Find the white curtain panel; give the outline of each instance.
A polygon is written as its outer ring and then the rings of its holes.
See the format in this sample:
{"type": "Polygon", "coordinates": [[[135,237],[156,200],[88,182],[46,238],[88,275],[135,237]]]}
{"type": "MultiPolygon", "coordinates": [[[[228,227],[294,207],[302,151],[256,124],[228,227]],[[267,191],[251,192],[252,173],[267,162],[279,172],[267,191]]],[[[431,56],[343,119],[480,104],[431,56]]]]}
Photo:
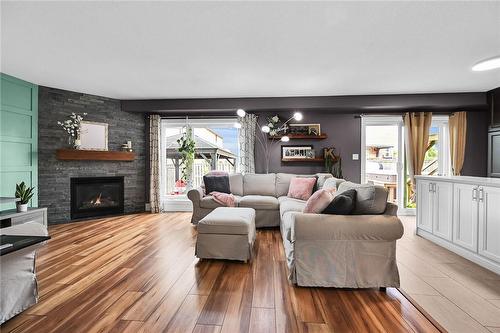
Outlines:
{"type": "Polygon", "coordinates": [[[159,115],[150,115],[149,119],[150,121],[150,144],[149,148],[150,158],[150,208],[152,213],[160,213],[160,165],[159,159],[160,133],[160,125],[161,121],[159,115]]]}
{"type": "Polygon", "coordinates": [[[240,171],[243,173],[255,173],[254,149],[255,145],[255,140],[257,121],[257,116],[252,114],[246,114],[241,120],[241,127],[239,133],[240,155],[240,171]]]}

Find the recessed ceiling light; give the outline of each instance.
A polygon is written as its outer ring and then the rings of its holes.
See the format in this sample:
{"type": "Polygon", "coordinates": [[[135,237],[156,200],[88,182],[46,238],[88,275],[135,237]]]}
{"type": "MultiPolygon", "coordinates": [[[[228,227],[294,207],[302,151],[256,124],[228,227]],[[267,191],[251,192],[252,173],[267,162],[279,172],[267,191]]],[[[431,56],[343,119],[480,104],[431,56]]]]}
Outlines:
{"type": "Polygon", "coordinates": [[[500,68],[500,56],[495,57],[480,61],[472,67],[473,72],[474,71],[483,71],[500,68]]]}

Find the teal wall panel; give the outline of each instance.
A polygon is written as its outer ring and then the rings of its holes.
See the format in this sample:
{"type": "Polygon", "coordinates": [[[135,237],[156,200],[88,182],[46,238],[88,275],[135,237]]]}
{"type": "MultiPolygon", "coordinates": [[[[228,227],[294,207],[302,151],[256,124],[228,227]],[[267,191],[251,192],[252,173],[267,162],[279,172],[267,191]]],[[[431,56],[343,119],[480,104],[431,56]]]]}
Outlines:
{"type": "MultiPolygon", "coordinates": [[[[33,85],[26,82],[5,75],[5,76],[5,80],[2,80],[1,94],[2,94],[2,106],[12,107],[30,112],[34,111],[33,110],[32,98],[32,93],[30,85],[33,86],[33,85]]],[[[2,75],[2,79],[4,78],[2,75]]]]}
{"type": "Polygon", "coordinates": [[[32,121],[32,115],[21,114],[5,110],[0,113],[1,133],[2,136],[7,136],[19,138],[25,138],[32,139],[32,129],[31,125],[32,121]]]}
{"type": "MultiPolygon", "coordinates": [[[[0,73],[0,169],[0,196],[14,196],[16,183],[23,181],[30,186],[36,186],[35,194],[30,202],[32,207],[38,206],[38,86],[2,73],[0,73]]],[[[13,203],[0,205],[0,210],[16,208],[13,203]]]]}

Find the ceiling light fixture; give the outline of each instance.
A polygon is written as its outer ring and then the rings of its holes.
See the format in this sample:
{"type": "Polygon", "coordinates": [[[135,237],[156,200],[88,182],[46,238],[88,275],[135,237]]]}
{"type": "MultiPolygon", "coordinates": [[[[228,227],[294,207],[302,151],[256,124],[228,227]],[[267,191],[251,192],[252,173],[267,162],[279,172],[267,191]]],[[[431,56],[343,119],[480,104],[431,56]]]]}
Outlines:
{"type": "Polygon", "coordinates": [[[290,140],[290,138],[286,135],[285,135],[281,137],[281,141],[284,142],[289,142],[290,140]]]}
{"type": "Polygon", "coordinates": [[[472,68],[473,71],[485,71],[500,68],[500,55],[495,57],[483,60],[475,64],[472,68]]]}
{"type": "Polygon", "coordinates": [[[293,118],[297,121],[301,121],[303,118],[303,116],[301,112],[295,112],[293,116],[293,118]]]}

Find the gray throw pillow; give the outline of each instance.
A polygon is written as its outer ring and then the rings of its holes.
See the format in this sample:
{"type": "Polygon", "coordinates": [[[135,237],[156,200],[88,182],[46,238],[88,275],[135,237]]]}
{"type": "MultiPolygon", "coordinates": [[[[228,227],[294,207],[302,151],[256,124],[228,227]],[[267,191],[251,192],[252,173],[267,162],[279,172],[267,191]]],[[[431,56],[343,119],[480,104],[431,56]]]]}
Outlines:
{"type": "Polygon", "coordinates": [[[202,177],[205,185],[205,192],[207,195],[211,193],[212,192],[231,193],[230,188],[229,180],[229,176],[227,175],[206,175],[202,177]]]}
{"type": "Polygon", "coordinates": [[[358,215],[372,215],[383,214],[386,208],[388,192],[385,188],[381,186],[377,186],[369,184],[359,184],[346,181],[340,184],[338,188],[338,192],[341,193],[347,190],[355,189],[357,193],[356,197],[355,208],[351,214],[358,215]]]}

